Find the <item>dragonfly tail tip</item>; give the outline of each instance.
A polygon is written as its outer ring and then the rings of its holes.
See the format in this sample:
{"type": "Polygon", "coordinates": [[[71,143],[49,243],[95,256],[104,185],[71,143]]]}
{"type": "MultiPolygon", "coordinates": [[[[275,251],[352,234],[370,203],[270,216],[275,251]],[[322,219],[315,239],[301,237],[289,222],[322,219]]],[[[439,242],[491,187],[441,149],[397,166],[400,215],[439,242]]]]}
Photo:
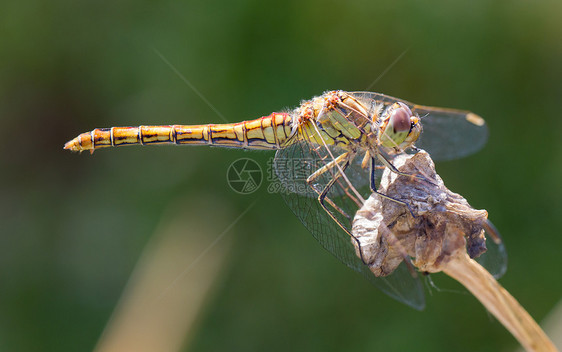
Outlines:
{"type": "Polygon", "coordinates": [[[75,152],[82,151],[82,149],[76,139],[73,139],[73,140],[66,142],[63,148],[65,150],[71,150],[69,151],[75,152]]]}

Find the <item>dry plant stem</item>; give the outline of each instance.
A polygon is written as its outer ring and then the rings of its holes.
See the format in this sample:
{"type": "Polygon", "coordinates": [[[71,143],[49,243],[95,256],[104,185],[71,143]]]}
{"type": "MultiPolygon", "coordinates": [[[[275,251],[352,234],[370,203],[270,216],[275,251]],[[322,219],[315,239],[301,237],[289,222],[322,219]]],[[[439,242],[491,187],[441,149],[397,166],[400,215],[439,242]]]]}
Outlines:
{"type": "Polygon", "coordinates": [[[501,322],[528,351],[557,351],[554,345],[533,319],[519,304],[494,278],[488,271],[473,259],[486,252],[485,229],[488,223],[486,211],[473,209],[463,197],[447,189],[440,177],[436,174],[433,162],[427,153],[421,151],[413,156],[401,155],[393,160],[394,165],[403,173],[416,176],[401,176],[388,170],[384,171],[379,188],[381,192],[397,200],[404,202],[408,206],[373,194],[356,214],[353,226],[353,233],[361,244],[360,248],[356,246],[357,253],[361,252],[374,276],[385,276],[391,274],[402,261],[401,253],[406,252],[409,257],[413,258],[413,264],[422,272],[436,273],[442,271],[460,282],[501,322]]]}
{"type": "Polygon", "coordinates": [[[452,258],[443,269],[443,272],[460,282],[501,322],[522,345],[528,351],[557,351],[556,348],[540,327],[517,301],[494,278],[490,273],[474,260],[465,253],[452,258]]]}

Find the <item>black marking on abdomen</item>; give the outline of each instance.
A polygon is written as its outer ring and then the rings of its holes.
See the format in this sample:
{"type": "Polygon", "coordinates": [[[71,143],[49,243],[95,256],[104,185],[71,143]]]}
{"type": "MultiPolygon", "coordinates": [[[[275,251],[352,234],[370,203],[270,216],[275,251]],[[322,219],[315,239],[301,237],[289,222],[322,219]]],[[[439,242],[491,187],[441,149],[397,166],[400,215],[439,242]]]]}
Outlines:
{"type": "MultiPolygon", "coordinates": [[[[143,133],[142,132],[142,127],[144,126],[139,126],[138,129],[137,138],[138,142],[142,145],[144,145],[143,136],[142,138],[143,133]]],[[[126,144],[130,144],[128,143],[123,143],[126,144]]]]}
{"type": "Polygon", "coordinates": [[[173,143],[178,144],[177,139],[176,130],[175,126],[170,126],[171,131],[170,134],[170,138],[173,143]]]}

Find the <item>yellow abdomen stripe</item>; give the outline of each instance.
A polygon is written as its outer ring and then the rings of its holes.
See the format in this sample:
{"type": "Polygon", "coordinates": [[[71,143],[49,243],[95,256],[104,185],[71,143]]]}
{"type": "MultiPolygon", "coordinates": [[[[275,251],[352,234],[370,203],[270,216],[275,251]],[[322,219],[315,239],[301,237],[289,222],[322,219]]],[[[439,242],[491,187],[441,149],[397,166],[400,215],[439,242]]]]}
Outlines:
{"type": "Polygon", "coordinates": [[[212,145],[236,148],[259,149],[278,149],[286,145],[293,131],[291,115],[285,113],[275,113],[255,120],[229,124],[185,125],[139,126],[133,127],[117,127],[97,129],[81,134],[72,140],[66,143],[64,148],[73,151],[80,151],[88,150],[92,152],[97,149],[114,146],[164,144],[212,145]]]}

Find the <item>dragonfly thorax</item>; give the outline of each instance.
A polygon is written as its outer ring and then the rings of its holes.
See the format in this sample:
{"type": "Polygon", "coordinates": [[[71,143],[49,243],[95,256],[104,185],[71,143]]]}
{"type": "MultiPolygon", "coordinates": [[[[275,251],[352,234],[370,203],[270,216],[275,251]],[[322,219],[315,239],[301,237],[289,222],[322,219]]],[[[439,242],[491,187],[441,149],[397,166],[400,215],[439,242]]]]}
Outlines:
{"type": "Polygon", "coordinates": [[[407,105],[398,102],[389,106],[374,102],[370,104],[358,99],[350,93],[339,91],[332,91],[302,103],[300,107],[295,110],[293,122],[299,131],[299,139],[303,139],[320,146],[338,146],[347,149],[359,149],[372,150],[383,149],[392,154],[398,151],[402,151],[412,146],[421,133],[421,127],[418,116],[411,111],[407,105]]]}

